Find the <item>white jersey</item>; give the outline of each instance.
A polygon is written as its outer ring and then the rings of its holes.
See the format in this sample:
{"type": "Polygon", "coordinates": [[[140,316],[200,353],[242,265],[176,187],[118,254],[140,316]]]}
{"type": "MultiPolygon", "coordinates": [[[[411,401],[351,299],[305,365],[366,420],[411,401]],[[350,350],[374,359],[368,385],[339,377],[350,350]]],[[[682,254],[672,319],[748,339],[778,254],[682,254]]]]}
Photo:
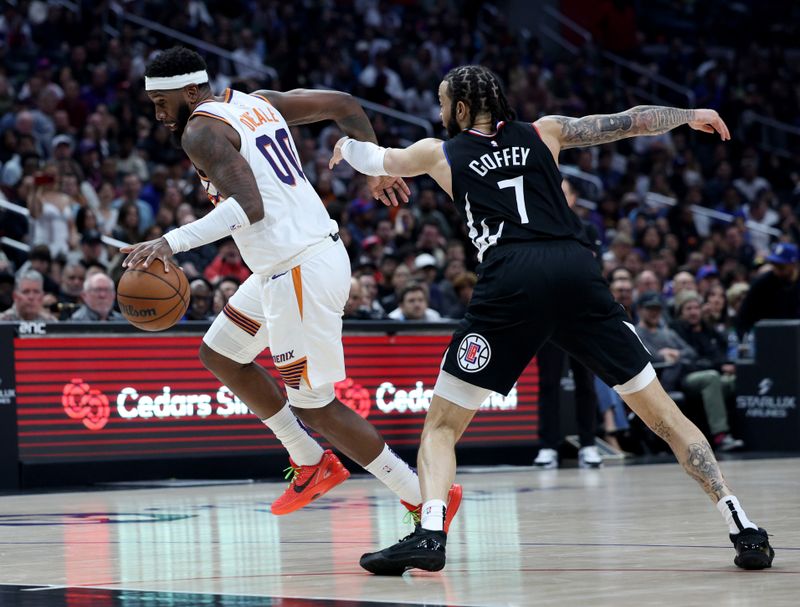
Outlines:
{"type": "MultiPolygon", "coordinates": [[[[286,271],[286,264],[312,246],[324,240],[338,229],[335,221],[331,220],[321,200],[303,172],[297,151],[285,120],[264,96],[225,89],[224,101],[211,100],[200,103],[191,116],[206,116],[224,121],[238,132],[240,139],[240,153],[253,171],[264,206],[264,218],[245,229],[236,230],[232,235],[241,253],[243,259],[255,274],[267,275],[278,269],[286,271]]],[[[212,203],[217,204],[221,199],[219,192],[204,173],[198,169],[198,174],[212,203]]]]}

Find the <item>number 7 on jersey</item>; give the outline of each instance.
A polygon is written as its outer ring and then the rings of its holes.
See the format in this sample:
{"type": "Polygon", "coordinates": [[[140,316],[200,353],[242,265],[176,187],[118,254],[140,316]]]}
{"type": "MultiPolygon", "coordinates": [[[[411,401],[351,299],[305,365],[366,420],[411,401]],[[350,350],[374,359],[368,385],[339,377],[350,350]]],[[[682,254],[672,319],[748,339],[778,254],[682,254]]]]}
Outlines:
{"type": "Polygon", "coordinates": [[[523,175],[514,178],[501,181],[497,183],[499,189],[512,188],[513,186],[515,195],[518,212],[521,220],[521,224],[525,224],[529,223],[529,220],[525,203],[524,192],[523,175]]]}

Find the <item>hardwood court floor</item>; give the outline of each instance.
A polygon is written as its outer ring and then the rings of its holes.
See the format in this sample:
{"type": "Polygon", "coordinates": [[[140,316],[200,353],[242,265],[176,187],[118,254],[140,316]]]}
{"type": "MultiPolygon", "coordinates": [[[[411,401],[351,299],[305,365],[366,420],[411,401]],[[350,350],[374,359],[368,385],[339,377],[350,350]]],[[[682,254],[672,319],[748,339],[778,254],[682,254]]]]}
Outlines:
{"type": "Polygon", "coordinates": [[[748,573],[732,566],[733,551],[719,513],[677,464],[537,471],[527,467],[460,471],[465,497],[448,539],[448,565],[442,574],[415,573],[399,578],[380,578],[364,573],[357,564],[362,552],[388,545],[408,532],[400,503],[371,477],[354,478],[308,508],[283,518],[270,515],[269,504],[284,487],[279,483],[9,496],[0,498],[0,584],[0,605],[110,605],[354,605],[376,601],[393,604],[462,605],[612,605],[616,607],[660,605],[770,606],[800,605],[800,459],[774,459],[724,462],[726,475],[753,520],[769,529],[777,554],[772,570],[748,573]],[[276,597],[331,599],[327,601],[286,601],[276,597]]]}

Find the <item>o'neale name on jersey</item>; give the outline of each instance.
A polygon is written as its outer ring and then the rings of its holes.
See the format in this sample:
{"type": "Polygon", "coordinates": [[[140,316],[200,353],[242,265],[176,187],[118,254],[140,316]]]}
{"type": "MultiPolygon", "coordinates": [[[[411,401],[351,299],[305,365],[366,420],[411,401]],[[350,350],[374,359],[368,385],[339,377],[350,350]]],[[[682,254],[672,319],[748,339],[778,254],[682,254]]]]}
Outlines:
{"type": "Polygon", "coordinates": [[[255,131],[258,126],[265,123],[276,123],[280,121],[275,116],[270,108],[266,108],[269,116],[254,106],[251,111],[246,111],[239,116],[240,122],[246,126],[252,131],[255,131]]]}
{"type": "Polygon", "coordinates": [[[513,146],[482,155],[479,159],[474,160],[469,163],[469,167],[481,176],[485,176],[491,170],[501,168],[507,166],[524,166],[531,149],[526,147],[513,146]]]}

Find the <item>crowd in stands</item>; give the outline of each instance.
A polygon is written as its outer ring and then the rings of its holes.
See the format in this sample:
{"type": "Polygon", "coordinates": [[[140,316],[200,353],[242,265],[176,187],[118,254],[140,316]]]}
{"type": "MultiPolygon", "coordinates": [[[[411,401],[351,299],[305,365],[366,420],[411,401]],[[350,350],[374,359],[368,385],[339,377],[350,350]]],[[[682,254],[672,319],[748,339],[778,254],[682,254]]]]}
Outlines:
{"type": "MultiPolygon", "coordinates": [[[[119,278],[121,255],[102,238],[133,242],[150,239],[207,213],[211,206],[185,154],[169,145],[169,131],[157,123],[142,84],[143,68],[157,50],[173,44],[169,38],[114,17],[108,2],[82,3],[78,12],[58,3],[22,1],[5,4],[0,21],[0,139],[0,184],[5,199],[28,209],[29,218],[0,209],[0,235],[32,245],[28,254],[7,246],[0,255],[0,310],[9,308],[4,317],[117,318],[101,294],[119,278]]],[[[796,244],[799,240],[800,177],[797,158],[761,150],[742,127],[742,113],[750,109],[798,125],[797,65],[782,46],[768,45],[758,33],[721,53],[708,37],[688,43],[651,30],[638,32],[638,46],[619,51],[694,90],[698,105],[719,110],[735,134],[731,143],[684,128],[659,136],[564,152],[561,162],[580,171],[572,182],[581,200],[577,212],[598,231],[603,267],[615,295],[639,323],[641,296],[654,291],[674,322],[682,318],[675,302],[683,291],[697,294],[703,324],[727,333],[741,318],[737,340],[746,340],[747,330],[772,304],[765,295],[753,306],[747,302],[751,283],[785,296],[783,309],[766,311],[798,317],[796,244]],[[692,204],[730,215],[730,221],[692,213],[692,204]],[[666,40],[664,53],[645,55],[643,50],[666,40]],[[662,195],[672,205],[654,205],[650,193],[662,195]]],[[[236,60],[207,55],[214,90],[231,86],[243,90],[324,86],[339,89],[431,121],[440,133],[436,89],[444,72],[456,65],[479,61],[497,71],[505,82],[510,102],[526,120],[553,113],[572,115],[621,111],[640,102],[635,83],[618,82],[612,69],[591,52],[571,56],[544,51],[537,36],[521,35],[493,5],[476,2],[413,3],[364,0],[298,3],[197,0],[179,5],[141,0],[123,4],[128,10],[228,50],[236,60]]],[[[345,317],[352,319],[436,320],[461,318],[477,279],[475,253],[460,217],[431,180],[412,180],[413,200],[408,207],[387,208],[370,198],[363,178],[343,164],[330,171],[326,164],[340,131],[331,123],[293,129],[306,172],[338,226],[353,263],[353,289],[345,317]]],[[[177,256],[190,280],[193,300],[187,319],[211,319],[250,272],[231,240],[177,256]]],[[[375,114],[373,123],[382,144],[402,144],[421,135],[413,127],[375,114]]]]}

